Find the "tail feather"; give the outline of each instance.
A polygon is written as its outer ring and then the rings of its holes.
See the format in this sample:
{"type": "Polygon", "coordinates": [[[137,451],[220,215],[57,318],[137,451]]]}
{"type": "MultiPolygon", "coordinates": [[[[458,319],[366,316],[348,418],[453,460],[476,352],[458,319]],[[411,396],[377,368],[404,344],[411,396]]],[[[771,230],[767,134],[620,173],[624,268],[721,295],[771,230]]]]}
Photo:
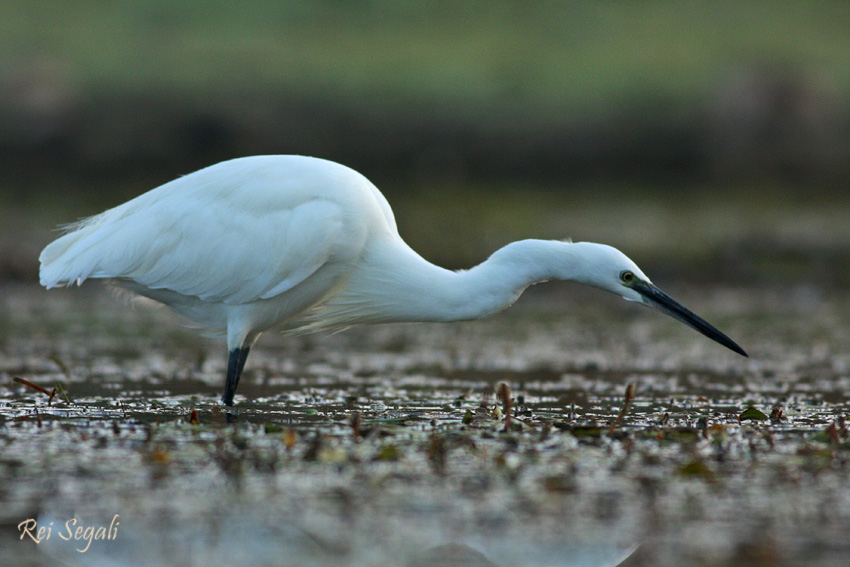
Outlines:
{"type": "Polygon", "coordinates": [[[40,267],[39,274],[40,284],[49,289],[61,285],[81,284],[84,280],[90,277],[97,267],[90,257],[85,258],[82,253],[86,251],[86,246],[76,246],[96,229],[100,219],[96,216],[66,227],[68,232],[45,247],[39,256],[40,267]]]}

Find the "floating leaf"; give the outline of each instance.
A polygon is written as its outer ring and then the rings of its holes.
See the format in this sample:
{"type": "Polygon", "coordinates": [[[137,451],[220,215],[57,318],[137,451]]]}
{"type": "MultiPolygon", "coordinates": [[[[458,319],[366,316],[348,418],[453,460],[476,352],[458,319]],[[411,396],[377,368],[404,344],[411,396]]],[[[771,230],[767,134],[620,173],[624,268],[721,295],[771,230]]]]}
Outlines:
{"type": "Polygon", "coordinates": [[[740,421],[749,420],[765,421],[769,417],[759,410],[754,407],[750,407],[743,411],[738,417],[740,421]]]}
{"type": "Polygon", "coordinates": [[[398,461],[401,457],[401,453],[397,446],[392,444],[388,444],[380,449],[375,457],[375,460],[384,461],[398,461]]]}

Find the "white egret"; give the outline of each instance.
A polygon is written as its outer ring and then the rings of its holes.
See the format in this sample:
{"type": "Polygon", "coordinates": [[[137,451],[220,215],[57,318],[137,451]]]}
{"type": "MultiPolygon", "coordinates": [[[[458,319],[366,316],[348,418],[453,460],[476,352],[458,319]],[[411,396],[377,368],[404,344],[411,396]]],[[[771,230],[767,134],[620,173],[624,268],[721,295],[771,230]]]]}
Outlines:
{"type": "Polygon", "coordinates": [[[230,407],[250,349],[262,332],[275,328],[294,333],[375,323],[470,320],[490,315],[510,306],[529,285],[548,280],[573,280],[658,309],[741,355],[747,354],[731,339],[657,289],[643,272],[621,252],[607,245],[583,242],[524,240],[506,245],[479,265],[465,271],[450,271],[429,263],[408,246],[399,235],[392,210],[380,191],[362,175],[340,164],[316,158],[283,155],[248,157],[222,162],[169,182],[110,210],[72,225],[68,232],[47,246],[40,255],[40,282],[48,289],[96,278],[109,280],[119,287],[167,305],[184,318],[213,335],[225,336],[230,354],[222,403],[230,407]]]}

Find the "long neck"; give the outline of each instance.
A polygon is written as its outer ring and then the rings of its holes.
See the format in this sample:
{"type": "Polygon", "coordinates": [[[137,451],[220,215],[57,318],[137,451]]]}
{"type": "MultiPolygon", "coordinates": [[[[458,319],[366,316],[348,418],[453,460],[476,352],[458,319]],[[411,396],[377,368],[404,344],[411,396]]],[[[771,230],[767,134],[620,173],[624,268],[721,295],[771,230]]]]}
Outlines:
{"type": "Polygon", "coordinates": [[[387,250],[378,253],[378,259],[371,263],[374,268],[366,270],[356,287],[362,289],[368,285],[369,294],[357,294],[351,286],[339,299],[351,305],[360,303],[360,320],[364,322],[449,321],[477,319],[497,312],[511,305],[529,285],[552,279],[570,279],[570,275],[580,269],[580,262],[570,249],[573,244],[559,241],[525,240],[510,244],[494,253],[488,260],[469,270],[455,272],[438,267],[426,261],[402,243],[397,243],[387,250]]]}

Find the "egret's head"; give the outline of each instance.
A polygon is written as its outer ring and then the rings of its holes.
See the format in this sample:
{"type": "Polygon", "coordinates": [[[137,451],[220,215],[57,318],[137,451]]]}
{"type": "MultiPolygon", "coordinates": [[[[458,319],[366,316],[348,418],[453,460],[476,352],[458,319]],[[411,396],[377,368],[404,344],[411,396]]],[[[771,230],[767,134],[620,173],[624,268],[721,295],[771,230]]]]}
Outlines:
{"type": "Polygon", "coordinates": [[[571,243],[570,252],[579,255],[581,259],[577,266],[570,268],[576,271],[568,278],[621,296],[627,300],[645,303],[644,297],[634,289],[635,282],[642,281],[651,284],[649,279],[631,259],[617,249],[608,245],[585,242],[571,243]]]}
{"type": "Polygon", "coordinates": [[[581,265],[578,270],[570,279],[617,294],[630,301],[636,301],[660,311],[682,322],[715,341],[740,354],[747,356],[744,350],[728,337],[657,288],[632,260],[613,247],[601,244],[579,242],[571,245],[579,253],[582,259],[581,265]]]}

